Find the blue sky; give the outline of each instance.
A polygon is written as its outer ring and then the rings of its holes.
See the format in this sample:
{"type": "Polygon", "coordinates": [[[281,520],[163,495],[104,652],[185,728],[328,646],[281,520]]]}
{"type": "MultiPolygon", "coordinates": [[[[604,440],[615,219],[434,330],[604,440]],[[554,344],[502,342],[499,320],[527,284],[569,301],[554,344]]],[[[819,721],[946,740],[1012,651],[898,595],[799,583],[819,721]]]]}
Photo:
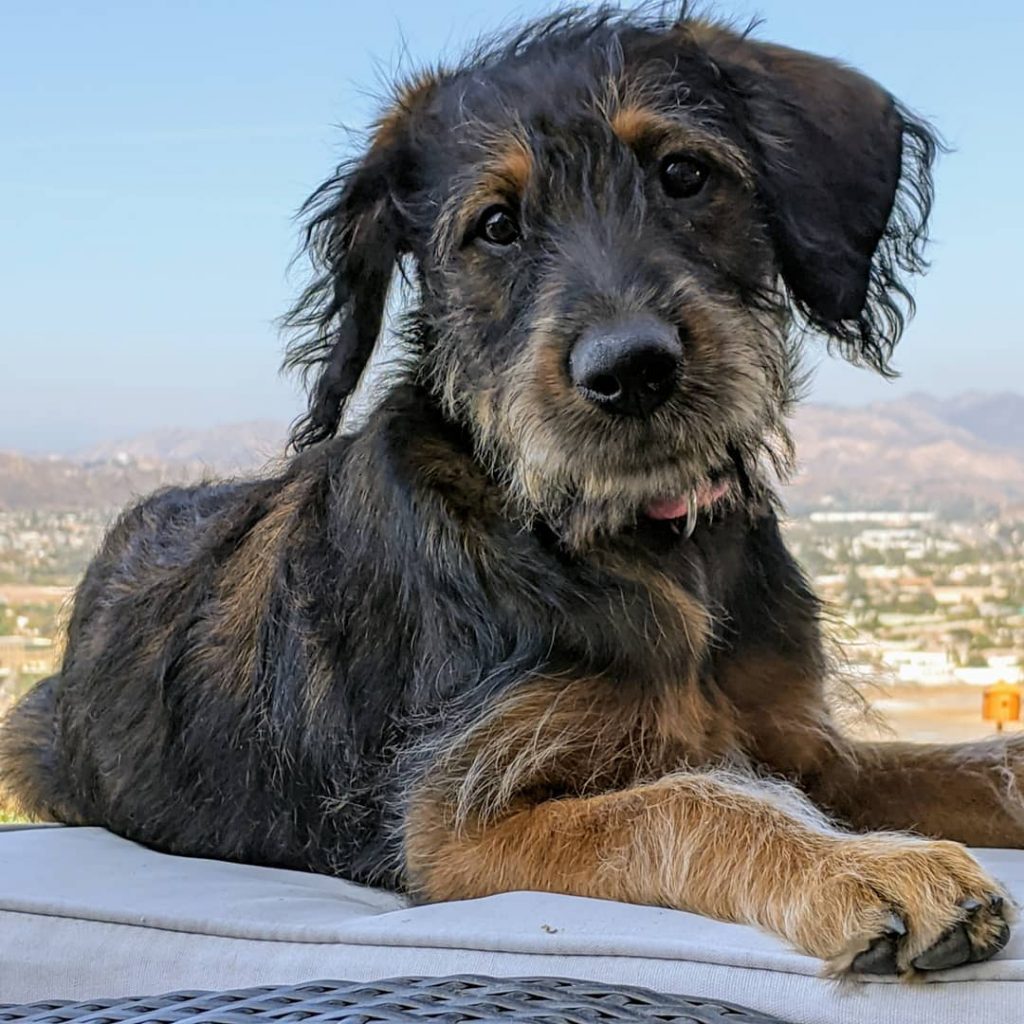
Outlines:
{"type": "MultiPolygon", "coordinates": [[[[292,418],[299,406],[298,388],[277,374],[281,344],[273,323],[297,288],[302,275],[286,273],[298,236],[292,216],[299,203],[347,150],[340,124],[365,125],[389,72],[458,52],[465,42],[508,19],[550,9],[539,2],[483,5],[465,0],[377,0],[373,2],[180,0],[3,0],[0,77],[0,447],[58,451],[159,426],[199,426],[256,417],[292,418]]],[[[843,58],[865,70],[938,125],[955,150],[939,168],[932,274],[917,289],[921,310],[898,356],[904,379],[892,386],[840,364],[822,366],[812,393],[822,401],[858,402],[919,389],[945,395],[972,388],[1024,390],[1024,334],[1019,306],[1024,230],[1024,134],[1020,55],[1024,40],[1023,7],[1009,0],[964,4],[921,0],[759,0],[717,5],[722,13],[766,18],[760,36],[843,58]]]]}

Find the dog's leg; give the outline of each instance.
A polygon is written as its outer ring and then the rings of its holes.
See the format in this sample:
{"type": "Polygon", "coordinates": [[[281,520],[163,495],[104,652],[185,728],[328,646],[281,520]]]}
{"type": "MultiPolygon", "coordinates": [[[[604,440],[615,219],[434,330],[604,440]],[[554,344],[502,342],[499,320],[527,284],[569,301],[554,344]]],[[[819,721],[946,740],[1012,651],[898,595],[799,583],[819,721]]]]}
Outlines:
{"type": "Polygon", "coordinates": [[[586,798],[555,799],[519,808],[493,823],[457,827],[438,800],[420,799],[406,824],[406,862],[413,889],[427,900],[461,899],[526,888],[685,909],[724,920],[758,925],[782,936],[804,952],[826,960],[831,972],[889,973],[943,968],[991,955],[1007,941],[1008,929],[1002,913],[1002,890],[959,845],[896,835],[850,835],[833,828],[798,791],[786,785],[716,773],[674,774],[650,784],[586,798]]]}
{"type": "MultiPolygon", "coordinates": [[[[859,742],[840,733],[824,697],[820,664],[760,649],[755,654],[725,662],[718,668],[721,685],[739,712],[748,755],[771,771],[798,783],[814,802],[857,830],[900,829],[977,846],[1024,847],[1024,734],[960,745],[919,744],[904,742],[859,742]]],[[[788,621],[796,613],[782,606],[773,613],[781,621],[788,621]]],[[[808,642],[806,651],[814,652],[816,643],[808,642]]]]}
{"type": "Polygon", "coordinates": [[[1024,734],[1005,738],[953,745],[918,744],[906,742],[844,742],[838,755],[804,781],[804,788],[815,801],[855,828],[870,830],[884,828],[909,829],[935,838],[950,839],[976,846],[1024,847],[1024,734]]]}

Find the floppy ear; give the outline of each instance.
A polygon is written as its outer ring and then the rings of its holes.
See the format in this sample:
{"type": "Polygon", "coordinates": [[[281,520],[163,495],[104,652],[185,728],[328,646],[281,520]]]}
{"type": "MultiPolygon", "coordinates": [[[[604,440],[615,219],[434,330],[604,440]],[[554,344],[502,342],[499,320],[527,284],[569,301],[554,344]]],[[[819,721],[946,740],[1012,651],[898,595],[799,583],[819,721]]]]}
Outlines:
{"type": "Polygon", "coordinates": [[[864,362],[889,375],[888,359],[914,306],[903,276],[920,273],[926,266],[923,254],[932,195],[931,167],[938,143],[928,127],[905,112],[893,97],[870,79],[838,63],[806,53],[751,40],[716,27],[701,25],[692,34],[744,104],[752,142],[758,154],[760,189],[782,277],[798,309],[812,325],[827,334],[853,362],[864,362]]]}
{"type": "Polygon", "coordinates": [[[309,411],[294,424],[290,444],[298,451],[334,436],[380,335],[389,290],[399,259],[408,247],[408,237],[399,212],[398,189],[408,161],[409,121],[435,83],[425,77],[404,90],[394,105],[378,123],[372,142],[364,157],[343,166],[308,199],[300,212],[310,217],[305,232],[305,248],[314,267],[314,278],[283,322],[298,334],[286,349],[285,368],[301,370],[309,390],[309,411]]]}

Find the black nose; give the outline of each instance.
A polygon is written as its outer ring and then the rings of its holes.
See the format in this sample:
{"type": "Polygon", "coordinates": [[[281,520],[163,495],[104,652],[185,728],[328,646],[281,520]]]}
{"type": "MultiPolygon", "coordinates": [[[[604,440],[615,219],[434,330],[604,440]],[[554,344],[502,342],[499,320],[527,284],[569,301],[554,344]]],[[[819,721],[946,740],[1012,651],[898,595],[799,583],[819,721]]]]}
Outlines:
{"type": "Polygon", "coordinates": [[[611,413],[645,418],[666,401],[676,386],[682,363],[682,345],[678,332],[667,324],[653,317],[635,317],[588,328],[575,343],[569,356],[569,372],[574,385],[585,398],[611,413]]]}

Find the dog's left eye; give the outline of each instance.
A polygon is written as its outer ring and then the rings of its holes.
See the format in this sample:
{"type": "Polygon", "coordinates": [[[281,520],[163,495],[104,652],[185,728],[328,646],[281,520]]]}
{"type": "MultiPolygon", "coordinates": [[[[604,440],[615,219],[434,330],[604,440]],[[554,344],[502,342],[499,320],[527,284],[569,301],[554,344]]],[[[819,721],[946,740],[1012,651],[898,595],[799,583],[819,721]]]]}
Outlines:
{"type": "Polygon", "coordinates": [[[479,237],[493,245],[505,247],[514,244],[520,237],[520,229],[514,214],[506,205],[495,205],[484,211],[477,222],[476,233],[479,237]]]}
{"type": "Polygon", "coordinates": [[[660,169],[660,178],[662,186],[667,195],[673,198],[692,198],[702,191],[710,175],[710,170],[707,164],[695,158],[680,154],[668,155],[662,162],[660,169]]]}

